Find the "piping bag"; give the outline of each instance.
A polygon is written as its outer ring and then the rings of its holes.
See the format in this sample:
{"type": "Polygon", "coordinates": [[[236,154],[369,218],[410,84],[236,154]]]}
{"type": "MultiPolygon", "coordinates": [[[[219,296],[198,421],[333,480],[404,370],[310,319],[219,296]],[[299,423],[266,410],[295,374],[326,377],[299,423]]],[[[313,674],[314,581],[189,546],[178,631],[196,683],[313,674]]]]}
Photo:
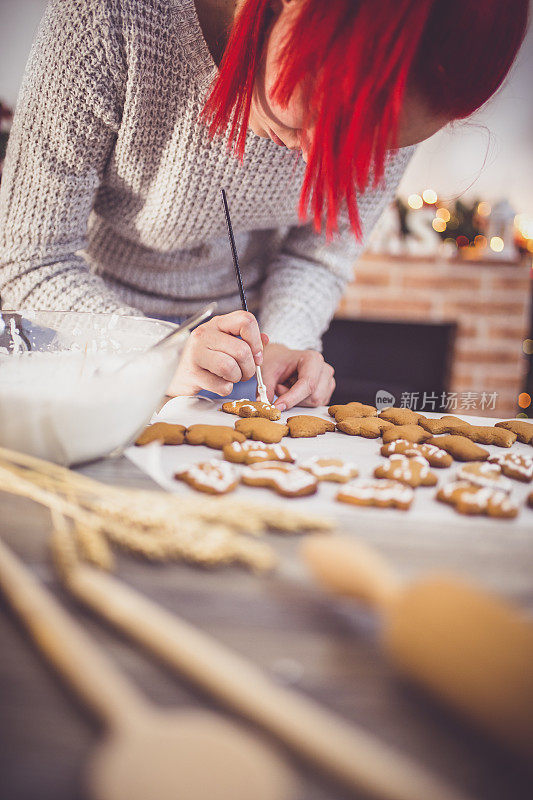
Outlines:
{"type": "Polygon", "coordinates": [[[302,559],[318,583],[335,594],[355,598],[376,611],[381,617],[381,643],[386,654],[401,673],[430,692],[505,745],[529,760],[533,761],[533,621],[502,599],[454,575],[442,573],[428,574],[410,582],[402,582],[389,565],[374,549],[350,539],[334,536],[306,537],[301,547],[302,559]]]}

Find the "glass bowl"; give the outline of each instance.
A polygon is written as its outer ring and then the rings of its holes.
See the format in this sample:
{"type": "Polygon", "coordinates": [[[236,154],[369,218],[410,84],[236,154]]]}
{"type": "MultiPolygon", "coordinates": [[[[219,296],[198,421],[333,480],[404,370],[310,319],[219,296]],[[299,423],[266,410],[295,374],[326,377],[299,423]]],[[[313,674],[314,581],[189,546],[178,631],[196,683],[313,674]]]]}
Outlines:
{"type": "Polygon", "coordinates": [[[177,327],[170,323],[142,317],[72,312],[34,311],[0,311],[0,446],[20,451],[64,465],[73,465],[120,453],[144,427],[162,399],[175,371],[189,332],[151,352],[146,351],[177,327]]]}

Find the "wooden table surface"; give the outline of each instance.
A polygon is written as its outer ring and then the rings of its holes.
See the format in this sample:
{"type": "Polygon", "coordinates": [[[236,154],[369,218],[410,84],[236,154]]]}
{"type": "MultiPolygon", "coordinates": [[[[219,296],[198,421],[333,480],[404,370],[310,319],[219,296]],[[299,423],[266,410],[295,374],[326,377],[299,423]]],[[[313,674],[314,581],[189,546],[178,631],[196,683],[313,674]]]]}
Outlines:
{"type": "MultiPolygon", "coordinates": [[[[119,558],[118,576],[261,666],[267,672],[414,757],[476,798],[491,800],[524,800],[531,797],[532,773],[417,690],[401,681],[379,653],[374,619],[349,603],[328,600],[321,594],[282,575],[255,576],[236,568],[208,572],[181,565],[154,566],[126,557],[119,558]]],[[[85,759],[99,732],[95,724],[40,659],[5,604],[0,599],[0,800],[72,800],[83,797],[82,778],[85,759]]],[[[533,610],[533,530],[531,542],[468,530],[461,536],[447,536],[445,530],[428,530],[424,542],[410,540],[408,527],[392,532],[375,532],[367,537],[406,575],[434,567],[452,567],[517,601],[522,607],[533,610]]],[[[59,588],[47,558],[46,543],[50,528],[48,512],[28,501],[0,493],[0,535],[63,601],[70,612],[74,615],[155,703],[165,706],[216,706],[107,628],[69,599],[59,588]]],[[[124,457],[87,466],[81,471],[100,481],[151,489],[154,484],[124,457]]],[[[342,791],[295,762],[302,779],[301,800],[346,800],[342,791]]],[[[270,537],[288,565],[294,562],[295,540],[270,537]]]]}

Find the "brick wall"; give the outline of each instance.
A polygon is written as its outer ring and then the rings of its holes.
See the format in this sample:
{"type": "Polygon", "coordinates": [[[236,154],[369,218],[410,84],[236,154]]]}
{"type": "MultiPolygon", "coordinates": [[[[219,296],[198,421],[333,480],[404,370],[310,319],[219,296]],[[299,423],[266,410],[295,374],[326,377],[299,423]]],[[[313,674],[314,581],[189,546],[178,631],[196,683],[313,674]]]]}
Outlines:
{"type": "Polygon", "coordinates": [[[523,390],[527,361],[522,349],[522,342],[529,334],[532,281],[530,266],[497,262],[466,262],[393,257],[367,253],[357,263],[353,281],[348,287],[337,312],[337,316],[370,319],[443,322],[457,321],[458,330],[453,361],[451,390],[462,396],[468,392],[476,396],[476,410],[472,407],[468,413],[501,416],[513,416],[520,410],[517,405],[518,394],[523,390]],[[481,395],[484,391],[487,395],[497,393],[495,408],[482,409],[481,395]]]}

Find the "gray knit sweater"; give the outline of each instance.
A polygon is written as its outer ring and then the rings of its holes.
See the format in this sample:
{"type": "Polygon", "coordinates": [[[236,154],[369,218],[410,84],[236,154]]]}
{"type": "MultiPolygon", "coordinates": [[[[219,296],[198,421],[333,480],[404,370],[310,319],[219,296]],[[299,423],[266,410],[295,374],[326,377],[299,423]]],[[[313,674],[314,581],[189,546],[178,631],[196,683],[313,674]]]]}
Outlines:
{"type": "MultiPolygon", "coordinates": [[[[250,307],[258,309],[262,328],[273,340],[295,348],[318,348],[361,248],[345,225],[331,243],[298,220],[297,207],[305,166],[299,156],[249,132],[243,164],[228,153],[226,139],[211,140],[198,117],[217,69],[202,34],[193,0],[52,0],[42,21],[31,52],[17,106],[0,191],[0,295],[2,307],[130,313],[185,316],[207,300],[218,299],[221,313],[240,307],[220,196],[220,187],[226,187],[250,307]]],[[[395,153],[386,170],[386,190],[368,191],[358,199],[365,237],[394,192],[414,148],[406,148],[395,153]]]]}

